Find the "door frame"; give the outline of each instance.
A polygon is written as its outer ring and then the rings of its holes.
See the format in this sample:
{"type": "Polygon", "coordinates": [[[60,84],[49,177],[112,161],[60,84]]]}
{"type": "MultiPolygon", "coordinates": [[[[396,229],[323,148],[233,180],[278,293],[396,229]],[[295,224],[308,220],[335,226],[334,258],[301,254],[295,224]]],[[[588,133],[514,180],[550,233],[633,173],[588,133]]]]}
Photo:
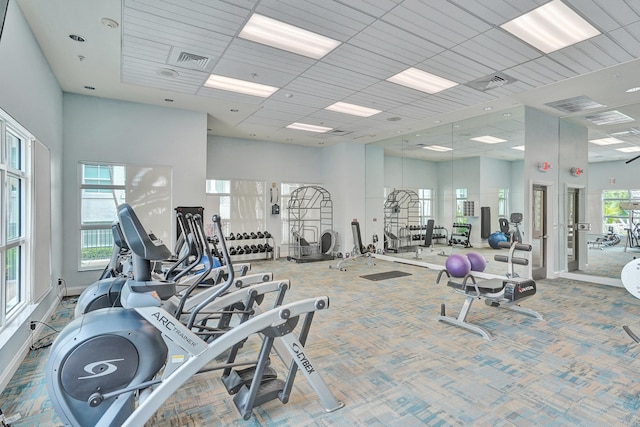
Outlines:
{"type": "MultiPolygon", "coordinates": [[[[551,271],[555,271],[555,265],[553,261],[556,253],[555,249],[557,244],[558,225],[554,218],[558,218],[557,211],[557,186],[551,181],[535,180],[533,179],[529,181],[527,202],[528,206],[524,207],[530,216],[533,208],[533,200],[534,194],[533,187],[538,186],[545,187],[546,191],[545,210],[544,215],[546,219],[546,228],[547,234],[543,264],[545,269],[545,278],[552,277],[551,271]]],[[[527,223],[528,236],[533,236],[533,221],[530,217],[527,223]]],[[[528,277],[533,277],[533,264],[530,257],[528,269],[528,277]]]]}
{"type": "MultiPolygon", "coordinates": [[[[583,270],[586,266],[588,259],[587,235],[583,232],[579,234],[575,229],[573,233],[574,239],[574,252],[576,253],[575,262],[577,265],[577,270],[583,270]]],[[[578,203],[576,211],[576,222],[586,222],[586,186],[578,184],[570,184],[566,183],[564,194],[569,194],[569,190],[575,190],[578,203]]],[[[565,229],[565,233],[569,233],[566,229],[569,219],[568,204],[568,199],[565,199],[563,208],[564,212],[564,217],[562,221],[565,229]]],[[[568,254],[566,249],[562,251],[564,262],[562,265],[565,271],[569,272],[568,254]]],[[[566,243],[567,235],[565,234],[562,237],[566,243]]]]}

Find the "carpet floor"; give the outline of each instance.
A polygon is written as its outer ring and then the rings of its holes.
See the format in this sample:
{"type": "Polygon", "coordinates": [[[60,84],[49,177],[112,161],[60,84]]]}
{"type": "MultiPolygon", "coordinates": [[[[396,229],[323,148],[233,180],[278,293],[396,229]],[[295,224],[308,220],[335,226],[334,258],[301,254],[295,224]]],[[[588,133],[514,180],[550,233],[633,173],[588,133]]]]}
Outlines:
{"type": "MultiPolygon", "coordinates": [[[[347,263],[347,271],[329,269],[330,261],[299,264],[283,261],[253,262],[252,272],[273,271],[274,277],[290,279],[292,287],[285,301],[324,295],[331,297],[330,309],[316,312],[306,350],[334,395],[346,405],[341,409],[327,414],[304,378],[298,375],[290,401],[285,405],[273,400],[255,409],[252,419],[243,421],[216,372],[199,374],[188,380],[148,422],[149,426],[587,426],[640,426],[640,346],[628,337],[621,327],[627,324],[640,333],[640,302],[623,289],[563,279],[538,281],[538,293],[521,304],[541,313],[545,320],[537,320],[512,311],[489,307],[479,300],[472,307],[467,320],[488,329],[496,339],[489,341],[470,331],[435,321],[443,303],[451,316],[458,311],[465,299],[443,283],[436,284],[437,271],[379,260],[372,267],[362,258],[347,263]],[[395,270],[411,274],[379,281],[366,280],[359,276],[395,270]]],[[[0,397],[0,406],[7,416],[18,413],[23,417],[12,426],[57,426],[61,422],[53,411],[44,380],[44,365],[49,348],[32,350],[0,397]]],[[[62,302],[50,323],[58,329],[68,322],[73,310],[73,298],[62,302]]],[[[257,344],[247,343],[241,353],[255,354],[257,344]]]]}

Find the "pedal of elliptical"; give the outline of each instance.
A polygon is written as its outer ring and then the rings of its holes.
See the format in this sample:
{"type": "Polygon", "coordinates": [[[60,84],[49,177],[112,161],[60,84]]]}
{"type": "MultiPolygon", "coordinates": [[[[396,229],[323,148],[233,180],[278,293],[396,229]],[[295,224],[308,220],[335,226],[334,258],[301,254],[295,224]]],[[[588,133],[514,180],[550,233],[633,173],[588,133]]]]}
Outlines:
{"type": "Polygon", "coordinates": [[[255,397],[253,401],[253,405],[249,406],[252,394],[250,389],[248,386],[244,386],[239,389],[233,400],[238,410],[245,420],[250,419],[253,408],[280,397],[281,392],[284,390],[285,382],[280,379],[274,379],[261,383],[258,389],[255,393],[255,397]]]}
{"type": "MultiPolygon", "coordinates": [[[[221,379],[230,395],[236,394],[244,385],[249,386],[253,380],[256,370],[256,366],[251,367],[239,370],[232,370],[230,374],[226,377],[221,379]]],[[[261,382],[271,381],[277,378],[277,373],[272,367],[267,366],[264,370],[261,382]]]]}

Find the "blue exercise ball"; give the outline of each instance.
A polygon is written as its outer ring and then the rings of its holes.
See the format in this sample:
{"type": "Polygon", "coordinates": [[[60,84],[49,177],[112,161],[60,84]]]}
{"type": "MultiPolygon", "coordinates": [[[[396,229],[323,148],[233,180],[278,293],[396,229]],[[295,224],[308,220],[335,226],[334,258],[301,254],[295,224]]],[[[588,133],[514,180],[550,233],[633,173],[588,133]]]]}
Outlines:
{"type": "Polygon", "coordinates": [[[508,240],[504,233],[500,232],[494,232],[489,236],[488,241],[489,244],[491,248],[496,249],[500,249],[499,243],[502,242],[507,242],[508,240]]]}
{"type": "Polygon", "coordinates": [[[447,259],[445,263],[445,267],[448,273],[453,277],[463,277],[467,275],[471,270],[471,264],[469,260],[466,255],[460,254],[451,254],[447,259]]]}

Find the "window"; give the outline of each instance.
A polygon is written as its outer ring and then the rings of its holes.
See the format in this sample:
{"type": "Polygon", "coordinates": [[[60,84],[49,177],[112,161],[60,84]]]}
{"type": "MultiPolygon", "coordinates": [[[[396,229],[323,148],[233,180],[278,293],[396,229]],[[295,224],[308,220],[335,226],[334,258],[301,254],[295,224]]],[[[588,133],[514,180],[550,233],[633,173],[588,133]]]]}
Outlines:
{"type": "Polygon", "coordinates": [[[614,232],[621,235],[626,235],[626,229],[629,228],[630,215],[629,211],[621,208],[620,202],[640,201],[640,190],[604,190],[602,194],[603,218],[603,228],[604,232],[608,231],[609,227],[613,227],[614,232]]]}
{"type": "Polygon", "coordinates": [[[27,247],[29,242],[27,238],[30,234],[30,229],[28,223],[30,204],[28,203],[31,183],[28,174],[30,166],[29,155],[32,136],[0,109],[0,190],[1,210],[0,215],[3,219],[3,226],[0,235],[0,258],[3,271],[0,275],[0,287],[2,291],[0,295],[0,329],[25,306],[29,298],[28,278],[27,274],[30,264],[27,247]]]}
{"type": "Polygon", "coordinates": [[[220,216],[223,234],[228,237],[230,233],[264,231],[266,226],[265,201],[265,183],[260,181],[240,180],[207,180],[206,188],[205,225],[207,234],[213,234],[212,216],[216,214],[220,216]]]}
{"type": "Polygon", "coordinates": [[[117,219],[117,206],[125,202],[125,194],[126,188],[125,184],[126,174],[124,165],[92,164],[81,164],[81,185],[80,268],[87,269],[104,267],[111,255],[113,240],[111,226],[117,219]]]}
{"type": "Polygon", "coordinates": [[[116,207],[125,202],[131,205],[147,230],[165,243],[171,239],[171,168],[167,166],[148,166],[98,163],[80,163],[80,237],[79,266],[80,270],[102,269],[109,261],[113,245],[112,224],[118,220],[116,207]]]}
{"type": "Polygon", "coordinates": [[[505,188],[501,188],[503,189],[498,189],[498,218],[506,218],[508,210],[508,193],[509,189],[505,188]]]}
{"type": "Polygon", "coordinates": [[[427,220],[433,218],[433,189],[418,189],[419,206],[420,218],[420,224],[426,224],[427,220]]]}
{"type": "Polygon", "coordinates": [[[467,223],[467,219],[464,213],[464,202],[467,201],[467,188],[460,188],[455,190],[456,198],[456,216],[455,223],[467,223]]]}

